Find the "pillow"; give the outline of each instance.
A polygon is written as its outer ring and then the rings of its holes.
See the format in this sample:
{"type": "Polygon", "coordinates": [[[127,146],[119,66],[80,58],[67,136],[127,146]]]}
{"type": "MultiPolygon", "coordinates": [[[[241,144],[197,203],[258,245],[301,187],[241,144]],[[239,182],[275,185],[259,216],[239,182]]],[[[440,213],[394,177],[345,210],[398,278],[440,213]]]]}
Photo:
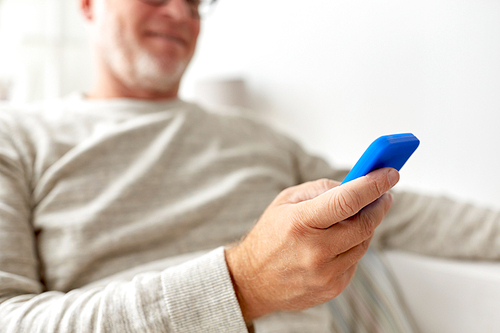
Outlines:
{"type": "Polygon", "coordinates": [[[333,332],[381,332],[388,333],[415,332],[419,331],[403,299],[398,285],[382,254],[374,248],[370,248],[358,264],[355,275],[347,288],[337,297],[328,303],[329,308],[333,317],[333,332]]]}

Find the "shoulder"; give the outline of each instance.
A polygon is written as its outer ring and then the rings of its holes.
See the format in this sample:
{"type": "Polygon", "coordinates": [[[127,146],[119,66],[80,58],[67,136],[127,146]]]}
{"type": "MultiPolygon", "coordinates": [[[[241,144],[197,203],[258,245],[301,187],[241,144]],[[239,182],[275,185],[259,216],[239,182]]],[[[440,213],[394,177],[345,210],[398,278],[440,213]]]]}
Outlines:
{"type": "Polygon", "coordinates": [[[56,100],[48,102],[38,102],[22,104],[0,104],[0,122],[7,124],[21,126],[29,124],[30,126],[37,122],[43,122],[56,115],[58,110],[62,110],[64,104],[62,100],[56,100]]]}
{"type": "Polygon", "coordinates": [[[51,128],[57,124],[61,113],[63,113],[63,105],[61,101],[54,101],[50,102],[44,102],[24,104],[6,104],[0,105],[0,131],[1,145],[4,149],[9,146],[23,156],[32,156],[36,147],[45,142],[52,132],[51,128]]]}
{"type": "Polygon", "coordinates": [[[207,108],[194,104],[190,104],[206,127],[218,128],[218,130],[225,133],[229,133],[236,137],[264,141],[269,143],[278,145],[287,150],[294,150],[298,144],[296,141],[275,126],[263,117],[256,114],[251,110],[237,107],[229,107],[207,108]]]}
{"type": "Polygon", "coordinates": [[[7,135],[9,136],[21,130],[25,122],[29,122],[29,118],[31,118],[34,111],[34,105],[20,104],[0,104],[0,135],[7,135]]]}

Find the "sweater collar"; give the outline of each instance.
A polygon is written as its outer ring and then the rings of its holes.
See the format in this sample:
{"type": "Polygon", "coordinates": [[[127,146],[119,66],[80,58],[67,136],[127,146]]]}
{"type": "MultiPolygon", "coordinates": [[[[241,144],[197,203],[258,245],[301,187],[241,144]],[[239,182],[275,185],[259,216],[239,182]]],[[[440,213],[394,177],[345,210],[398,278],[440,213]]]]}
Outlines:
{"type": "Polygon", "coordinates": [[[84,112],[93,112],[113,114],[118,113],[122,115],[142,115],[152,113],[168,111],[172,111],[188,104],[178,98],[169,100],[155,101],[127,98],[95,99],[88,99],[83,92],[74,92],[65,98],[65,101],[71,104],[71,109],[72,109],[84,112]]]}

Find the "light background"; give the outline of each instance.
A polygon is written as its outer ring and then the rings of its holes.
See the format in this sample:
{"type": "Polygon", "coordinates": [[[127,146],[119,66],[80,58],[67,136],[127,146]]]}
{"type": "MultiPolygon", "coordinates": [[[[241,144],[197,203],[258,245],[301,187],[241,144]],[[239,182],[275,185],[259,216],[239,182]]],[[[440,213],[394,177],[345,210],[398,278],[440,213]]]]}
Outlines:
{"type": "MultiPolygon", "coordinates": [[[[401,132],[413,132],[423,143],[402,171],[402,180],[398,186],[429,193],[442,194],[498,208],[500,204],[500,3],[496,0],[455,0],[385,1],[285,0],[220,0],[215,11],[204,21],[197,54],[183,82],[181,97],[194,100],[196,83],[200,80],[242,78],[246,82],[250,110],[266,118],[275,126],[299,140],[308,150],[321,155],[337,166],[351,166],[370,142],[380,135],[401,132]]],[[[0,21],[0,73],[16,79],[11,99],[18,101],[57,97],[75,90],[85,90],[91,82],[91,56],[83,22],[76,9],[77,0],[4,0],[0,21]]]]}
{"type": "Polygon", "coordinates": [[[400,132],[413,132],[421,141],[421,146],[402,171],[401,188],[410,188],[425,192],[448,195],[500,208],[500,2],[495,0],[351,1],[316,0],[306,1],[234,1],[222,0],[213,15],[206,21],[197,56],[189,72],[182,91],[184,96],[190,97],[197,79],[205,77],[243,77],[247,79],[251,97],[249,106],[297,138],[310,150],[324,156],[336,165],[351,166],[371,141],[381,135],[400,132]]]}
{"type": "MultiPolygon", "coordinates": [[[[374,0],[343,1],[333,0],[218,0],[217,9],[204,21],[197,54],[184,80],[181,92],[182,98],[194,100],[199,82],[216,82],[220,80],[243,79],[247,88],[249,112],[256,113],[301,142],[307,149],[326,158],[334,165],[350,167],[370,142],[380,135],[399,132],[414,132],[421,140],[421,146],[402,171],[402,179],[398,187],[445,195],[500,209],[500,2],[496,0],[422,0],[416,1],[374,0]]],[[[0,0],[0,82],[13,82],[10,98],[13,103],[54,98],[89,87],[92,79],[91,53],[83,21],[77,10],[77,0],[0,0]]],[[[411,311],[425,332],[498,332],[500,325],[498,317],[499,273],[498,263],[464,263],[425,258],[395,252],[387,254],[411,311]]]]}

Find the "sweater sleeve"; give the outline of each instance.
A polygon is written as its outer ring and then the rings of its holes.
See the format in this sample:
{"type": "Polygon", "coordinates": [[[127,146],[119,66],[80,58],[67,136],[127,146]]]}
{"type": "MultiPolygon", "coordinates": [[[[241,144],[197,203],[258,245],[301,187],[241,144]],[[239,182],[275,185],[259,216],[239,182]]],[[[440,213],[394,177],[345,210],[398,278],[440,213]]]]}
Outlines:
{"type": "Polygon", "coordinates": [[[131,282],[121,281],[112,282],[103,287],[76,289],[66,293],[54,291],[39,292],[40,288],[39,282],[30,280],[20,275],[0,271],[0,292],[2,299],[0,306],[0,332],[7,332],[136,332],[220,332],[221,327],[228,332],[247,332],[231,283],[224,259],[224,249],[221,247],[201,257],[160,272],[145,273],[135,276],[131,282]]]}
{"type": "Polygon", "coordinates": [[[500,260],[500,212],[491,209],[479,207],[471,204],[457,202],[446,197],[429,196],[406,192],[395,192],[393,205],[389,213],[376,231],[372,243],[379,248],[393,248],[426,255],[460,259],[500,260]]]}
{"type": "Polygon", "coordinates": [[[36,233],[32,225],[32,205],[30,199],[29,168],[30,163],[5,131],[1,131],[0,140],[0,333],[48,332],[221,332],[221,327],[228,332],[243,332],[247,331],[231,282],[222,247],[188,262],[159,271],[153,271],[136,275],[132,280],[117,280],[101,286],[84,287],[66,292],[46,290],[40,273],[43,267],[36,250],[36,233]]]}
{"type": "MultiPolygon", "coordinates": [[[[394,190],[394,203],[387,216],[377,229],[371,244],[380,249],[392,248],[432,256],[461,259],[500,260],[500,212],[494,210],[452,200],[446,197],[432,196],[394,190]]],[[[301,182],[312,180],[324,177],[340,181],[347,175],[348,170],[335,169],[322,159],[316,156],[308,154],[299,145],[295,144],[294,149],[301,182]]]]}

